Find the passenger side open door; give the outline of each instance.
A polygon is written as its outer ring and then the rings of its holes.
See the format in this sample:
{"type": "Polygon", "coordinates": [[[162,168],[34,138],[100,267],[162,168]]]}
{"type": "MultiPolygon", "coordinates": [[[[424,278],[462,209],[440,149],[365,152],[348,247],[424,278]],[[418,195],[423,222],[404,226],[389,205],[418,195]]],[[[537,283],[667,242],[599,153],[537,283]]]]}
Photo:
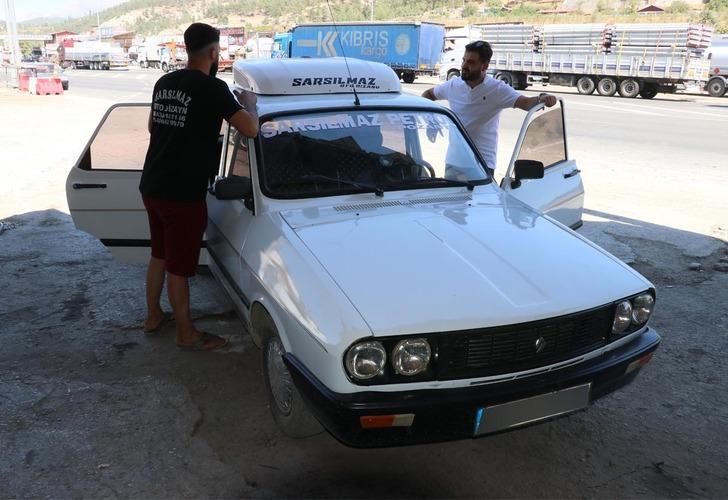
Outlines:
{"type": "Polygon", "coordinates": [[[568,152],[563,102],[560,98],[556,105],[549,109],[544,109],[544,105],[540,104],[529,111],[525,119],[506,173],[500,186],[516,198],[550,216],[565,225],[575,229],[581,226],[584,197],[584,190],[580,172],[574,160],[569,158],[568,152]],[[519,182],[515,176],[515,165],[518,160],[529,160],[542,162],[544,166],[544,177],[540,179],[524,179],[519,182]]]}

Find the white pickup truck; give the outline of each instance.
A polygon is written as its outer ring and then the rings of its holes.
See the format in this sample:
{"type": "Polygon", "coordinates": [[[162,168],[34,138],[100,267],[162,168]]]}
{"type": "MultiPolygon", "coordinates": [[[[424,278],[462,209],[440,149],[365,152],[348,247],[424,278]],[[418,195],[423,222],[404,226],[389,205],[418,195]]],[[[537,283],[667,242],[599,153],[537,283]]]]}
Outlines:
{"type": "MultiPolygon", "coordinates": [[[[593,401],[632,381],[659,345],[660,337],[648,324],[655,300],[655,288],[636,271],[570,229],[581,225],[583,187],[578,168],[567,147],[563,102],[547,111],[538,106],[527,114],[503,182],[498,186],[457,118],[442,105],[402,93],[398,76],[383,64],[352,60],[333,58],[237,61],[234,66],[235,84],[257,94],[261,133],[254,139],[241,139],[234,129],[226,128],[217,178],[208,195],[209,221],[202,258],[222,284],[261,353],[263,377],[274,419],[288,436],[301,437],[325,430],[345,444],[361,448],[471,438],[556,418],[588,407],[593,401]]],[[[147,218],[137,189],[148,139],[146,128],[149,104],[118,104],[109,109],[67,178],[68,203],[76,226],[100,239],[121,260],[144,262],[150,257],[147,218]]]]}

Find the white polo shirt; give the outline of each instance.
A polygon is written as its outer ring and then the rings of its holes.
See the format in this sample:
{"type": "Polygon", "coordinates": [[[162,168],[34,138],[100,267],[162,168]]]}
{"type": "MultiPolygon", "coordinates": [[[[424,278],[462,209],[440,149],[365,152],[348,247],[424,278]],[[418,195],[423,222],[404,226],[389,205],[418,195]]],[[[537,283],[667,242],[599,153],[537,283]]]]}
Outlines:
{"type": "Polygon", "coordinates": [[[486,76],[482,83],[472,88],[460,77],[451,79],[434,87],[434,94],[437,99],[444,99],[449,101],[449,107],[461,121],[489,167],[495,169],[496,165],[498,139],[499,117],[501,110],[514,107],[516,101],[521,94],[502,81],[486,76]]]}

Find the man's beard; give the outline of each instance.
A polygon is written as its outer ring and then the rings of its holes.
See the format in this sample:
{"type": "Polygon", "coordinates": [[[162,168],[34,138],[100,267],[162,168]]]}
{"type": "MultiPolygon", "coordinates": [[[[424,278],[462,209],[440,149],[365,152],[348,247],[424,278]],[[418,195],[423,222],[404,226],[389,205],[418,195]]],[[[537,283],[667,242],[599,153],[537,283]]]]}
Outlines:
{"type": "Polygon", "coordinates": [[[465,81],[478,81],[482,75],[478,72],[464,71],[461,68],[461,78],[465,81]]]}
{"type": "Polygon", "coordinates": [[[210,69],[209,75],[212,77],[215,77],[217,73],[218,69],[218,61],[214,61],[210,69]]]}

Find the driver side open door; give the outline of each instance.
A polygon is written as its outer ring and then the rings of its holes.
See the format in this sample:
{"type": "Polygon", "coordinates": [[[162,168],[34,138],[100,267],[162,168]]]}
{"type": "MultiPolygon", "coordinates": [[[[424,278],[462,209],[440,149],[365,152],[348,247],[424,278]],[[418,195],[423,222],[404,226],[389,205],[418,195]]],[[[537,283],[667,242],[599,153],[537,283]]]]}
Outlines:
{"type": "Polygon", "coordinates": [[[582,225],[582,216],[584,197],[584,190],[580,172],[574,160],[569,158],[568,151],[563,100],[559,99],[554,107],[546,110],[542,103],[529,111],[524,121],[505,176],[500,186],[510,194],[534,208],[546,214],[572,229],[576,229],[582,225]],[[540,161],[544,166],[544,177],[540,179],[525,179],[516,183],[515,174],[515,165],[517,160],[531,160],[540,161]]]}

